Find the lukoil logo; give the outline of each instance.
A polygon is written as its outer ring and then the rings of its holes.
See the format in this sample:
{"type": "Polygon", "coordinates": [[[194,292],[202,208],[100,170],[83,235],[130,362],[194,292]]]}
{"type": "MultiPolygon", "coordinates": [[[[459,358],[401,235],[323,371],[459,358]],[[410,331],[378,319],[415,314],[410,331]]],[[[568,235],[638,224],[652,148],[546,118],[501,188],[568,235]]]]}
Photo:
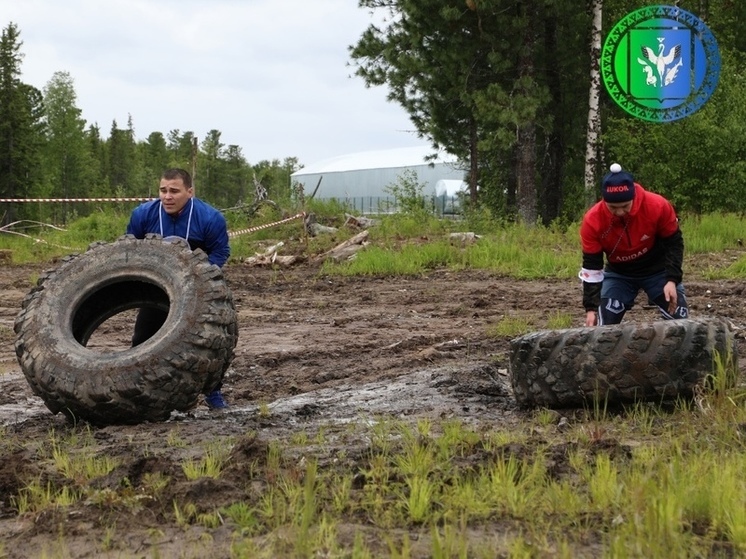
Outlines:
{"type": "Polygon", "coordinates": [[[601,58],[601,74],[607,91],[617,104],[631,115],[647,121],[663,122],[681,119],[697,111],[709,98],[717,87],[721,63],[717,42],[707,26],[694,15],[678,7],[658,5],[639,9],[628,14],[612,28],[603,46],[601,58]]]}

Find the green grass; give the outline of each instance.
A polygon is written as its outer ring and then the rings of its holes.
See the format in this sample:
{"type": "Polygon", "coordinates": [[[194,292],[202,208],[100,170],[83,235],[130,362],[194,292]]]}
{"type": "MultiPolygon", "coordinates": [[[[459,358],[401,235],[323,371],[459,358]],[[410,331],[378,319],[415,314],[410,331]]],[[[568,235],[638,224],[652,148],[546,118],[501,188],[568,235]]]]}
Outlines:
{"type": "Polygon", "coordinates": [[[739,242],[746,243],[746,220],[743,215],[718,213],[698,216],[684,216],[681,220],[681,227],[684,234],[687,251],[696,254],[716,252],[740,247],[739,242]]]}
{"type": "MultiPolygon", "coordinates": [[[[369,245],[350,261],[323,264],[322,273],[342,275],[398,276],[419,275],[434,269],[481,269],[518,279],[569,279],[575,277],[580,266],[579,223],[548,227],[538,226],[529,228],[493,219],[483,212],[474,212],[459,220],[443,219],[424,213],[380,216],[377,225],[370,228],[369,245]],[[450,232],[474,232],[481,237],[472,244],[450,240],[450,232]]],[[[10,251],[13,263],[43,262],[73,252],[83,252],[92,241],[115,241],[125,230],[129,215],[121,211],[102,211],[71,222],[61,229],[24,222],[14,229],[25,237],[0,231],[0,249],[10,251]]],[[[700,268],[706,279],[734,279],[746,276],[746,257],[743,246],[746,227],[743,216],[732,214],[708,214],[700,216],[683,216],[681,220],[688,258],[700,268]],[[698,259],[696,255],[709,255],[733,250],[731,259],[713,264],[706,258],[698,259]]],[[[301,219],[231,238],[232,262],[265,251],[270,244],[284,242],[279,254],[299,254],[311,257],[323,253],[357,232],[344,226],[346,208],[339,203],[312,201],[306,209],[314,212],[319,223],[339,228],[337,233],[306,237],[301,219]]],[[[227,212],[229,230],[234,231],[272,222],[298,212],[281,214],[271,207],[249,217],[238,212],[227,212]]]]}
{"type": "Polygon", "coordinates": [[[487,334],[494,337],[516,337],[527,333],[535,329],[535,328],[531,320],[525,317],[518,317],[506,316],[488,329],[487,334]]]}
{"type": "MultiPolygon", "coordinates": [[[[235,557],[426,557],[543,557],[662,558],[737,557],[746,555],[746,391],[733,380],[735,362],[721,355],[713,363],[713,382],[690,403],[682,403],[671,410],[640,404],[614,414],[599,406],[572,417],[560,428],[557,414],[544,409],[506,425],[499,420],[484,426],[453,418],[360,422],[316,434],[304,426],[279,440],[271,440],[245,464],[229,463],[233,440],[186,443],[175,429],[163,430],[163,448],[188,454],[165,472],[151,472],[129,479],[133,469],[124,468],[114,480],[120,461],[98,456],[96,439],[89,428],[72,427],[43,441],[27,441],[14,429],[0,429],[4,451],[35,453],[41,466],[8,493],[5,513],[33,522],[79,507],[104,521],[99,541],[108,549],[118,534],[107,521],[124,511],[157,519],[158,526],[198,527],[207,539],[214,533],[235,557]],[[183,484],[228,477],[231,468],[243,468],[225,505],[213,510],[190,500],[183,484]],[[331,441],[354,452],[315,456],[331,441]]],[[[576,226],[527,228],[491,221],[481,214],[461,221],[437,220],[428,216],[390,216],[371,230],[371,245],[350,262],[323,265],[322,273],[366,275],[418,275],[438,268],[457,269],[477,268],[516,278],[574,278],[581,261],[576,226]],[[473,244],[452,243],[448,233],[469,230],[482,236],[473,244]]],[[[68,225],[66,232],[45,228],[33,232],[46,242],[0,233],[0,248],[11,250],[14,263],[44,260],[97,240],[114,240],[126,226],[126,216],[93,216],[68,225]]],[[[739,215],[713,215],[681,219],[689,256],[735,252],[735,258],[709,272],[721,278],[744,278],[746,259],[738,242],[745,229],[739,215]]],[[[235,241],[246,255],[271,238],[294,241],[304,250],[315,255],[354,234],[343,229],[333,238],[310,239],[303,246],[296,223],[275,230],[262,239],[247,236],[235,241]]],[[[571,317],[559,312],[544,318],[504,317],[490,329],[491,336],[512,337],[535,329],[540,319],[551,328],[569,327],[571,317]]],[[[261,421],[272,418],[266,402],[256,412],[261,421]]],[[[321,217],[339,225],[339,216],[325,216],[318,206],[321,217]]],[[[162,449],[138,449],[143,457],[162,449]]],[[[10,542],[1,542],[0,556],[7,552],[10,542]]]]}
{"type": "Polygon", "coordinates": [[[652,436],[647,408],[638,406],[615,416],[598,409],[591,422],[577,422],[565,435],[555,429],[545,413],[518,426],[479,431],[459,420],[420,421],[417,425],[385,421],[370,428],[371,451],[360,465],[357,480],[333,467],[309,462],[303,475],[292,475],[293,462],[278,455],[292,453],[292,443],[265,465],[275,481],[255,507],[233,504],[222,515],[235,520],[236,548],[270,556],[308,556],[315,553],[363,557],[422,557],[423,547],[429,557],[695,557],[738,556],[745,551],[746,444],[728,427],[746,420],[746,406],[733,390],[726,399],[716,391],[704,393],[701,408],[680,407],[661,418],[672,426],[661,436],[652,436]],[[334,528],[351,517],[362,523],[353,542],[340,539],[334,528]],[[394,537],[404,531],[418,535],[419,556],[414,551],[410,536],[394,537]],[[496,429],[515,442],[494,445],[496,429]],[[363,534],[371,534],[386,542],[386,552],[363,534]],[[281,534],[287,539],[262,538],[261,534],[281,534]],[[480,531],[497,523],[500,530],[480,531]],[[287,542],[296,542],[290,553],[287,542]]]}
{"type": "MultiPolygon", "coordinates": [[[[24,435],[6,430],[3,444],[20,448],[29,444],[57,475],[37,473],[9,496],[8,504],[21,519],[74,518],[79,508],[103,520],[90,530],[105,548],[127,534],[114,520],[125,512],[155,519],[164,530],[170,525],[185,533],[196,530],[219,545],[230,546],[232,557],[538,557],[666,558],[739,557],[746,553],[746,440],[741,433],[746,422],[746,391],[733,382],[734,361],[724,355],[714,360],[711,387],[702,391],[692,403],[667,411],[645,403],[612,413],[601,407],[571,417],[564,430],[557,426],[558,413],[542,409],[518,422],[477,425],[464,418],[385,419],[356,423],[334,432],[335,444],[356,449],[339,461],[308,444],[312,439],[325,442],[303,426],[304,436],[276,438],[257,448],[252,464],[229,459],[236,442],[232,439],[196,441],[183,450],[193,457],[180,462],[185,480],[217,479],[230,475],[233,486],[223,506],[202,505],[182,482],[160,473],[147,473],[137,480],[125,476],[135,471],[128,466],[114,479],[110,467],[69,468],[70,460],[58,458],[61,453],[85,457],[94,465],[96,432],[87,427],[71,427],[42,441],[6,440],[24,435]]],[[[256,443],[262,436],[250,431],[243,442],[256,443]]],[[[60,528],[60,556],[64,556],[65,536],[60,528]]]]}
{"type": "Polygon", "coordinates": [[[188,480],[194,480],[205,477],[217,479],[219,478],[228,456],[231,449],[231,443],[228,441],[216,441],[206,449],[203,455],[198,458],[190,458],[186,460],[181,464],[182,470],[188,480]]]}

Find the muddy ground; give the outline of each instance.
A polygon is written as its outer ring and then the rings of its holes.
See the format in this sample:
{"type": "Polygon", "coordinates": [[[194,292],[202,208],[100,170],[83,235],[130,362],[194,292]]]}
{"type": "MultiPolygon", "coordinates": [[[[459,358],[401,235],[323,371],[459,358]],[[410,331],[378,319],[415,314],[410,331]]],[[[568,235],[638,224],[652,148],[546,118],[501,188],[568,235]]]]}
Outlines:
{"type": "MultiPolygon", "coordinates": [[[[233,528],[226,525],[210,530],[195,524],[187,529],[173,522],[173,502],[193,502],[206,512],[233,502],[248,492],[246,462],[270,442],[324,431],[324,445],[308,445],[305,451],[323,463],[354,470],[359,467],[366,441],[350,424],[361,426],[385,417],[415,422],[424,418],[459,418],[482,429],[510,426],[531,413],[518,409],[512,397],[507,368],[510,337],[490,335],[490,329],[506,317],[526,317],[536,329],[543,329],[552,313],[571,313],[575,326],[583,325],[579,283],[574,281],[517,281],[481,271],[434,271],[423,277],[387,279],[326,277],[308,263],[280,271],[231,264],[224,270],[238,309],[240,331],[236,357],[226,377],[224,392],[231,405],[227,411],[214,412],[201,405],[189,413],[174,413],[168,422],[133,426],[72,426],[60,415],[52,415],[29,388],[15,360],[13,322],[23,298],[45,266],[3,266],[0,272],[0,463],[0,557],[205,557],[228,557],[233,528]],[[103,508],[91,502],[19,516],[14,504],[20,490],[34,479],[62,482],[50,459],[50,437],[64,438],[77,431],[97,453],[117,458],[119,465],[112,473],[94,481],[95,488],[120,491],[125,478],[135,494],[147,473],[163,473],[173,480],[158,504],[103,508]],[[226,474],[218,480],[187,481],[180,466],[184,460],[197,456],[211,441],[233,437],[236,443],[226,474]]],[[[729,318],[737,330],[742,377],[746,364],[746,281],[706,281],[696,268],[726,266],[743,252],[688,259],[686,283],[692,315],[715,315],[729,318]]],[[[122,317],[101,325],[99,342],[115,347],[128,342],[132,324],[122,317]]],[[[654,310],[639,305],[626,316],[630,322],[657,318],[654,310]]],[[[427,556],[427,547],[419,551],[415,543],[412,556],[427,556]]],[[[494,537],[493,527],[486,526],[484,538],[494,537]]],[[[349,525],[349,539],[354,539],[355,524],[349,525]]]]}

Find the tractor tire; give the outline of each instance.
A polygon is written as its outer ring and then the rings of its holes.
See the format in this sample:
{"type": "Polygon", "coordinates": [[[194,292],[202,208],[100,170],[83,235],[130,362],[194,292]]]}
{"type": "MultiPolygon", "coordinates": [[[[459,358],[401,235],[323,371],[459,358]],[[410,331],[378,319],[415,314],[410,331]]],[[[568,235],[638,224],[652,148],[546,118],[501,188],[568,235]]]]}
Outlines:
{"type": "Polygon", "coordinates": [[[734,337],[726,322],[718,319],[676,320],[542,331],[521,336],[511,341],[510,376],[515,398],[518,404],[524,407],[568,408],[602,404],[620,405],[642,401],[661,402],[692,398],[695,392],[715,370],[715,355],[737,364],[737,351],[734,337]]]}
{"type": "Polygon", "coordinates": [[[237,317],[232,295],[220,268],[211,264],[202,250],[191,251],[185,240],[151,235],[139,240],[129,234],[112,243],[93,243],[85,253],[66,257],[58,268],[44,273],[24,300],[14,325],[16,336],[15,349],[20,366],[34,393],[41,398],[52,413],[61,412],[74,421],[82,419],[94,424],[133,424],[167,419],[173,410],[185,411],[195,406],[200,394],[208,392],[217,386],[232,361],[238,337],[237,317]],[[168,313],[165,322],[153,336],[137,346],[118,351],[96,351],[87,347],[92,335],[101,324],[114,315],[136,308],[156,308],[168,313]]]}

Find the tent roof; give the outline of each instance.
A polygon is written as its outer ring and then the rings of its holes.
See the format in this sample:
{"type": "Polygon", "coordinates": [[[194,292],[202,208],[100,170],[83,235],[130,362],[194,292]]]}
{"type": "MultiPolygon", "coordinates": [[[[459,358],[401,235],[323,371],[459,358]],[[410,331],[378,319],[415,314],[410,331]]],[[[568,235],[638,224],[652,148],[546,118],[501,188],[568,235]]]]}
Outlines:
{"type": "MultiPolygon", "coordinates": [[[[361,152],[337,156],[308,165],[292,174],[292,176],[338,172],[368,169],[391,168],[409,167],[427,164],[431,161],[425,161],[426,157],[435,153],[431,146],[417,146],[413,147],[361,152]]],[[[445,163],[456,164],[457,158],[445,152],[440,152],[438,156],[432,163],[445,163]]]]}
{"type": "Polygon", "coordinates": [[[450,179],[442,179],[437,181],[435,185],[436,195],[440,195],[455,196],[460,191],[466,191],[468,188],[468,184],[464,180],[450,179]]]}

